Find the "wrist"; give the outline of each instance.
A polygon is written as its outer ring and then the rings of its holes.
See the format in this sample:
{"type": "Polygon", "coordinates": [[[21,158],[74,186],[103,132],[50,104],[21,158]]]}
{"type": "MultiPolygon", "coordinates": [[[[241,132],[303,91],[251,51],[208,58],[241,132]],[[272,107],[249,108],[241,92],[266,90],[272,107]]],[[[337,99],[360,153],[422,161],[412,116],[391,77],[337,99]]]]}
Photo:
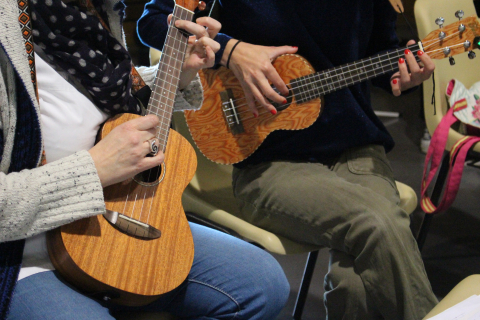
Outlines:
{"type": "Polygon", "coordinates": [[[231,38],[227,43],[224,50],[222,57],[219,64],[226,67],[227,65],[228,58],[230,57],[231,60],[231,58],[232,48],[237,44],[239,40],[237,39],[231,38]]]}

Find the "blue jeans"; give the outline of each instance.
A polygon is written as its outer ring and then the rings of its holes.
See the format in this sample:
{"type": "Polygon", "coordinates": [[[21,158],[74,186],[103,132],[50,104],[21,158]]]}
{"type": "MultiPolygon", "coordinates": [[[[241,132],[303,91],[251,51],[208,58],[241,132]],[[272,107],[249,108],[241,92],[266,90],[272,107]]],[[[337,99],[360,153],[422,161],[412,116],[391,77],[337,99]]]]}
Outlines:
{"type": "Polygon", "coordinates": [[[152,312],[165,311],[185,319],[274,319],[286,303],[289,292],[289,286],[283,271],[275,259],[268,253],[248,243],[212,229],[190,223],[195,245],[195,254],[192,268],[185,282],[173,291],[163,295],[153,303],[142,307],[128,307],[116,305],[107,305],[82,294],[70,285],[64,282],[60,275],[55,272],[43,272],[20,280],[17,284],[12,301],[8,320],[25,319],[45,320],[68,319],[114,319],[111,312],[130,311],[147,311],[152,312]]]}

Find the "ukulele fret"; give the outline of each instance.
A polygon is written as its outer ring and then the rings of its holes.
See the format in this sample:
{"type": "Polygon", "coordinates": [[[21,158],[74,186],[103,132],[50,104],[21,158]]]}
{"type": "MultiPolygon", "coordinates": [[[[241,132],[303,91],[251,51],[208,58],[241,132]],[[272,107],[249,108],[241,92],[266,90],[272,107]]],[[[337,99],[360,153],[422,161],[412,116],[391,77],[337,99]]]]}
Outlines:
{"type": "Polygon", "coordinates": [[[344,68],[346,69],[344,72],[346,76],[347,87],[352,85],[357,81],[363,81],[362,74],[362,70],[363,70],[362,66],[357,65],[357,63],[351,63],[344,68]]]}
{"type": "Polygon", "coordinates": [[[367,79],[367,76],[365,74],[365,68],[363,62],[361,64],[359,63],[354,63],[349,65],[348,68],[349,77],[351,81],[348,85],[352,85],[358,82],[359,82],[363,81],[367,79]]]}

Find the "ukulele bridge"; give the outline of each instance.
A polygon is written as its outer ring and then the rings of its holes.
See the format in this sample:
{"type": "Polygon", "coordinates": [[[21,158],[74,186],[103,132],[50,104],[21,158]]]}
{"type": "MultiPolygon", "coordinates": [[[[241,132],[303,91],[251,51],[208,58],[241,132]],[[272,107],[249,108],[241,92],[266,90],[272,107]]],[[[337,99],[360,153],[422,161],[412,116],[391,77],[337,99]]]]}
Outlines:
{"type": "Polygon", "coordinates": [[[105,214],[103,214],[104,218],[117,229],[122,232],[137,238],[148,240],[160,238],[161,236],[161,231],[147,224],[132,218],[124,215],[118,212],[112,211],[107,209],[105,214]]]}
{"type": "Polygon", "coordinates": [[[220,92],[220,96],[222,100],[222,109],[225,119],[227,126],[233,135],[240,134],[244,132],[244,128],[241,119],[234,101],[233,93],[231,89],[226,89],[228,90],[220,92]]]}

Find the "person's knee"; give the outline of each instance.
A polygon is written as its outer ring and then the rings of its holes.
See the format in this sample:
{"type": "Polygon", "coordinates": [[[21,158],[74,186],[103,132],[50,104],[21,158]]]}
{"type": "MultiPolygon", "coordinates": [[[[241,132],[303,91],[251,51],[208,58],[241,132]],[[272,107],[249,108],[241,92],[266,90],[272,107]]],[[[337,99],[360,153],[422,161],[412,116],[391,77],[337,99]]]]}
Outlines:
{"type": "Polygon", "coordinates": [[[390,242],[389,239],[396,239],[403,242],[413,236],[410,227],[410,219],[401,214],[387,210],[383,211],[365,210],[346,225],[347,229],[341,231],[339,235],[345,234],[345,242],[348,252],[355,256],[360,252],[364,250],[367,243],[372,248],[380,247],[384,244],[390,242]]]}
{"type": "Polygon", "coordinates": [[[246,319],[273,319],[278,315],[285,305],[288,299],[290,288],[288,281],[281,267],[275,258],[266,252],[262,251],[255,257],[255,262],[256,267],[251,274],[248,285],[252,294],[250,300],[246,304],[245,313],[246,319]]]}
{"type": "Polygon", "coordinates": [[[192,232],[196,246],[196,258],[194,265],[195,270],[193,278],[198,281],[220,289],[233,301],[237,303],[240,311],[236,319],[273,319],[280,311],[287,301],[289,293],[289,284],[281,267],[275,258],[267,252],[244,241],[198,225],[192,224],[192,232]]]}

